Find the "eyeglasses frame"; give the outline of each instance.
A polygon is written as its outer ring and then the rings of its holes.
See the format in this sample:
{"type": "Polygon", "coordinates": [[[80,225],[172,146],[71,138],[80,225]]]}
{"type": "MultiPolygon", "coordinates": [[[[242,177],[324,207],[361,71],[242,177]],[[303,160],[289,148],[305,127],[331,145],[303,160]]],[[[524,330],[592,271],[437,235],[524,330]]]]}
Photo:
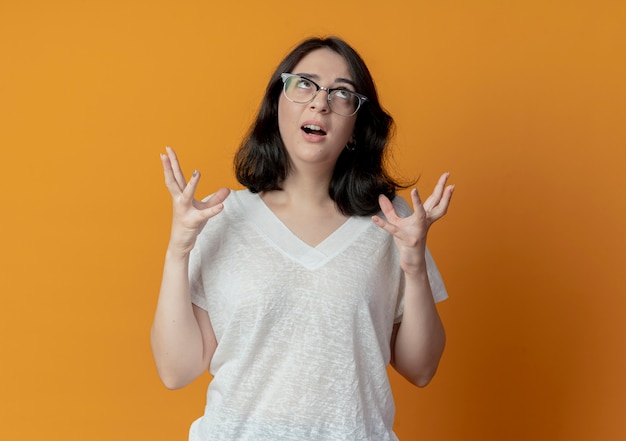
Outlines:
{"type": "Polygon", "coordinates": [[[299,104],[307,104],[313,101],[321,89],[322,90],[327,92],[327,99],[329,108],[332,112],[341,116],[350,117],[355,115],[361,107],[368,99],[366,96],[351,90],[343,88],[329,88],[319,85],[314,81],[308,77],[297,74],[287,73],[282,73],[281,76],[283,83],[283,95],[290,101],[299,104]],[[310,100],[303,102],[296,102],[288,97],[286,91],[286,84],[289,79],[296,77],[301,78],[313,84],[316,88],[316,90],[313,94],[310,100]],[[358,98],[358,104],[354,112],[349,115],[343,115],[338,113],[332,109],[331,102],[332,101],[331,96],[332,92],[339,90],[350,92],[358,98]]]}

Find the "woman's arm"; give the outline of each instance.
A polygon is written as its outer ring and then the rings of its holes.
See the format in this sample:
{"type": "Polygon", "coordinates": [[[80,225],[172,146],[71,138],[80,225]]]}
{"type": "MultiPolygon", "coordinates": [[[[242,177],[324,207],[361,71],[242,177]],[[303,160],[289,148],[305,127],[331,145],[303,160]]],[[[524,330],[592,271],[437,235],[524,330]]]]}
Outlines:
{"type": "Polygon", "coordinates": [[[166,387],[170,389],[176,389],[187,385],[207,369],[217,344],[207,312],[192,304],[189,291],[188,278],[188,255],[181,255],[168,249],[166,256],[161,287],[151,332],[151,345],[159,376],[166,387]]]}
{"type": "Polygon", "coordinates": [[[446,339],[444,328],[435,306],[425,268],[423,272],[410,276],[406,275],[406,283],[404,295],[404,311],[401,323],[395,325],[392,339],[391,354],[391,363],[397,371],[412,383],[420,387],[426,386],[435,374],[444,349],[446,339]]]}
{"type": "Polygon", "coordinates": [[[207,369],[217,344],[207,312],[192,304],[189,287],[188,274],[189,256],[198,235],[208,220],[223,210],[222,202],[229,194],[228,189],[222,189],[206,202],[194,200],[194,195],[199,179],[199,173],[195,172],[191,180],[186,183],[174,151],[168,147],[166,155],[161,155],[166,184],[173,201],[173,216],[171,236],[166,255],[160,292],[151,332],[151,342],[153,354],[160,377],[166,387],[173,389],[185,386],[207,369]]]}
{"type": "Polygon", "coordinates": [[[432,195],[422,204],[416,189],[411,194],[415,212],[407,218],[399,218],[390,201],[384,196],[380,197],[381,208],[387,220],[374,215],[373,220],[379,227],[392,234],[400,255],[400,263],[405,277],[404,310],[402,322],[394,326],[391,344],[392,364],[397,371],[415,385],[422,387],[428,384],[436,372],[445,344],[445,332],[434,302],[426,267],[426,238],[430,226],[447,212],[454,186],[445,186],[449,176],[446,172],[439,180],[432,195]]]}

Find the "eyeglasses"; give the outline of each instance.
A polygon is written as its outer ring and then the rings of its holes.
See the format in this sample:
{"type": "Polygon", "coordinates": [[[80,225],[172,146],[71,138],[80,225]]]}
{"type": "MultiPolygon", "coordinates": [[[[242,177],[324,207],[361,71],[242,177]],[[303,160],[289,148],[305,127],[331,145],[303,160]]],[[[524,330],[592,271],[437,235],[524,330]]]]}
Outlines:
{"type": "Polygon", "coordinates": [[[328,105],[331,111],[342,116],[351,116],[355,115],[361,106],[368,98],[365,96],[345,88],[327,88],[319,85],[310,79],[296,74],[286,73],[282,73],[281,77],[284,84],[283,91],[286,98],[295,103],[303,104],[311,102],[321,89],[327,92],[328,105]]]}

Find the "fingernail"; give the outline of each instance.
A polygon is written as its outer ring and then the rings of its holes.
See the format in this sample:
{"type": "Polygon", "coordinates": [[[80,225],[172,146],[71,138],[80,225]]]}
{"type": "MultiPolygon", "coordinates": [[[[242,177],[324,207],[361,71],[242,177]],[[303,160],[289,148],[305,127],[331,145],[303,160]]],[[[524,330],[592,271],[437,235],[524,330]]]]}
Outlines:
{"type": "Polygon", "coordinates": [[[197,169],[196,171],[195,169],[192,175],[192,177],[196,177],[198,173],[197,169]]]}

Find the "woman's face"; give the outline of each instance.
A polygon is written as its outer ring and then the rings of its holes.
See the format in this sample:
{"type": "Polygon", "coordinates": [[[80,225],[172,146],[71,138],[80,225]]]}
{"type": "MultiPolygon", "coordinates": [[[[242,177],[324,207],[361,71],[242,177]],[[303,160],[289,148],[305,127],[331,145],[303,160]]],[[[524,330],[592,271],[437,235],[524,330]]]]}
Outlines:
{"type": "MultiPolygon", "coordinates": [[[[340,153],[352,137],[356,119],[356,115],[348,117],[337,114],[331,111],[328,105],[328,93],[324,90],[320,90],[312,101],[305,104],[295,103],[289,100],[281,93],[278,106],[278,121],[280,134],[289,156],[292,167],[296,170],[305,165],[317,165],[332,170],[340,153]]],[[[319,49],[309,53],[297,64],[291,73],[305,76],[321,86],[328,88],[346,88],[354,91],[353,80],[345,60],[341,55],[329,49],[319,49]]]]}

